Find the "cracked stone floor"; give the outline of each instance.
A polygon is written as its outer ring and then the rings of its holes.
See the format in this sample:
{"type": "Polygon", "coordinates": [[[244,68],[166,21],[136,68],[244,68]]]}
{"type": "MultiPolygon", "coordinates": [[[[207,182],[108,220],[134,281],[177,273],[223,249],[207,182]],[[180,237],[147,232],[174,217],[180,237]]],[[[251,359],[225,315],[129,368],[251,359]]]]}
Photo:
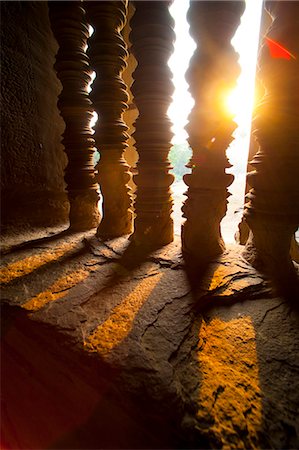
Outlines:
{"type": "Polygon", "coordinates": [[[298,309],[282,298],[275,297],[264,278],[241,258],[241,246],[231,245],[223,255],[213,262],[205,273],[193,275],[191,283],[181,256],[179,239],[155,252],[140,256],[130,252],[127,237],[104,242],[97,240],[94,232],[70,234],[67,230],[47,230],[47,235],[27,235],[4,243],[0,276],[2,284],[2,436],[4,449],[179,448],[221,448],[226,449],[299,448],[299,364],[298,309]]]}

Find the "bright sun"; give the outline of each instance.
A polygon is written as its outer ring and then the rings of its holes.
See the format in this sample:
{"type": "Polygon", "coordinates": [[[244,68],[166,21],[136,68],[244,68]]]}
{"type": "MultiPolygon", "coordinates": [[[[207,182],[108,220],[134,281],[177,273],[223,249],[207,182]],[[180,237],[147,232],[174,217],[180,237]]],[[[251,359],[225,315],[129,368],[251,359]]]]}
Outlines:
{"type": "Polygon", "coordinates": [[[238,93],[236,89],[235,89],[229,93],[226,98],[225,102],[225,106],[229,114],[232,114],[234,118],[240,114],[241,110],[240,105],[241,107],[240,97],[239,99],[238,93]]]}
{"type": "MultiPolygon", "coordinates": [[[[239,54],[239,62],[241,69],[241,74],[238,80],[236,88],[228,94],[225,102],[227,111],[235,117],[235,120],[239,126],[250,128],[250,120],[253,104],[255,71],[260,19],[262,4],[262,0],[246,0],[246,9],[242,17],[241,24],[231,42],[239,54]]],[[[173,96],[173,102],[169,109],[169,114],[173,123],[173,130],[175,135],[173,139],[173,143],[180,143],[188,137],[183,129],[186,124],[188,115],[193,105],[193,100],[187,90],[188,86],[185,79],[185,74],[191,57],[195,48],[195,44],[189,34],[189,26],[186,20],[181,19],[186,16],[189,3],[189,0],[175,0],[170,7],[170,11],[175,20],[175,30],[176,34],[175,51],[169,61],[169,65],[173,73],[173,82],[175,86],[175,92],[173,96]]]]}
{"type": "MultiPolygon", "coordinates": [[[[234,183],[230,186],[229,190],[232,195],[229,199],[228,210],[226,216],[221,223],[222,234],[226,242],[234,242],[234,232],[238,222],[241,218],[244,201],[245,184],[251,128],[251,118],[254,98],[255,76],[261,14],[263,0],[246,0],[246,8],[241,20],[241,24],[232,40],[232,44],[239,55],[239,63],[241,72],[235,89],[227,94],[224,100],[224,107],[238,126],[234,133],[234,140],[226,152],[232,167],[229,171],[236,177],[234,183]]],[[[174,136],[172,140],[173,144],[181,144],[185,142],[188,136],[184,128],[187,122],[187,118],[193,106],[194,102],[188,90],[188,85],[185,79],[185,73],[188,67],[190,59],[195,49],[195,44],[189,34],[189,26],[185,18],[189,5],[189,0],[174,0],[170,8],[171,13],[175,21],[175,31],[176,35],[175,50],[169,61],[169,65],[173,73],[173,81],[175,88],[173,100],[168,112],[173,125],[174,136]]],[[[182,181],[180,189],[183,193],[186,187],[182,181]]]]}

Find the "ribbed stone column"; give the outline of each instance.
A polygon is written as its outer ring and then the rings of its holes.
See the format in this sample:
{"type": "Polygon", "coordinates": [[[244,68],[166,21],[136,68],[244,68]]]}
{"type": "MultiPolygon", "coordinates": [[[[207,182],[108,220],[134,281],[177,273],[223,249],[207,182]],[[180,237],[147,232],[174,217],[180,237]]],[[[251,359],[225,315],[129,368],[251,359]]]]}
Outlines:
{"type": "Polygon", "coordinates": [[[190,27],[190,33],[197,45],[195,52],[191,60],[186,76],[189,86],[189,90],[195,102],[194,106],[189,116],[189,122],[186,128],[189,135],[189,143],[192,150],[192,156],[188,166],[192,169],[192,173],[184,175],[184,180],[188,187],[187,198],[182,209],[186,221],[182,226],[182,248],[185,259],[199,263],[206,263],[225,249],[220,230],[220,223],[226,212],[228,192],[227,188],[233,181],[233,175],[226,173],[226,168],[230,167],[225,151],[233,139],[232,134],[236,127],[235,123],[229,115],[226,108],[225,101],[226,97],[235,86],[240,70],[238,63],[238,56],[231,44],[231,40],[240,22],[240,18],[245,8],[244,1],[191,1],[187,16],[190,27]]]}
{"type": "Polygon", "coordinates": [[[103,198],[103,218],[98,228],[97,235],[104,238],[111,238],[127,234],[132,231],[132,222],[133,214],[131,210],[131,188],[127,185],[132,175],[128,172],[129,167],[126,163],[123,156],[124,151],[127,147],[128,128],[123,119],[123,112],[127,107],[128,95],[126,91],[126,86],[122,78],[122,73],[126,65],[127,52],[125,43],[122,37],[121,32],[126,22],[127,6],[127,0],[121,1],[88,1],[83,3],[94,31],[89,41],[88,54],[90,58],[92,67],[96,73],[96,78],[92,86],[91,98],[99,119],[95,127],[95,135],[96,145],[100,153],[100,160],[97,166],[98,172],[98,178],[103,198]]]}
{"type": "Polygon", "coordinates": [[[89,65],[89,60],[85,52],[89,31],[85,16],[85,12],[80,1],[48,1],[52,31],[59,45],[59,49],[56,58],[55,69],[62,86],[62,91],[59,97],[58,107],[66,125],[62,140],[68,159],[68,163],[65,173],[65,178],[70,206],[70,228],[76,230],[83,230],[92,228],[98,225],[100,217],[98,210],[98,185],[96,180],[93,162],[94,149],[94,141],[89,124],[93,114],[91,103],[88,92],[88,86],[91,80],[92,71],[89,65]]]}
{"type": "Polygon", "coordinates": [[[168,158],[172,138],[171,123],[167,115],[167,111],[171,101],[171,96],[174,89],[171,79],[172,75],[167,63],[173,51],[174,32],[173,28],[174,22],[168,10],[169,2],[165,1],[136,1],[135,6],[136,10],[131,22],[131,35],[132,49],[138,64],[133,74],[134,82],[131,89],[134,96],[134,100],[140,114],[135,123],[135,131],[133,135],[136,142],[135,146],[139,156],[137,167],[138,173],[134,178],[137,188],[137,195],[135,203],[135,229],[132,239],[137,245],[145,245],[151,247],[161,246],[173,241],[173,222],[171,216],[173,202],[171,197],[170,186],[175,178],[169,173],[170,165],[168,158]]]}
{"type": "Polygon", "coordinates": [[[266,2],[266,8],[271,15],[273,20],[272,24],[264,41],[260,54],[258,75],[265,88],[265,94],[256,111],[256,115],[253,125],[253,130],[259,144],[259,150],[250,163],[254,170],[248,175],[248,183],[252,187],[247,197],[245,214],[246,220],[252,232],[243,256],[255,266],[264,270],[276,280],[280,286],[288,284],[291,279],[296,279],[290,256],[290,244],[299,222],[299,41],[298,37],[299,15],[299,2],[266,2]],[[275,48],[275,41],[288,52],[283,52],[279,46],[275,48]]]}

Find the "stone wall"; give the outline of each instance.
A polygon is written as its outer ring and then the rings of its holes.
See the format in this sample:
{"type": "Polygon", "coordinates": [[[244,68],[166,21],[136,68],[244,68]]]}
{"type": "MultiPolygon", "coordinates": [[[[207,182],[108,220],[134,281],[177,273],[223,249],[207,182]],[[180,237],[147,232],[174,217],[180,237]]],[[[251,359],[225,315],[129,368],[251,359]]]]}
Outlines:
{"type": "Polygon", "coordinates": [[[66,221],[69,207],[65,192],[64,171],[67,161],[60,142],[64,125],[57,108],[57,99],[61,86],[53,69],[57,45],[50,28],[47,2],[33,1],[1,2],[1,152],[2,162],[1,166],[2,209],[1,220],[4,232],[7,226],[25,224],[40,226],[53,225],[66,221]]]}

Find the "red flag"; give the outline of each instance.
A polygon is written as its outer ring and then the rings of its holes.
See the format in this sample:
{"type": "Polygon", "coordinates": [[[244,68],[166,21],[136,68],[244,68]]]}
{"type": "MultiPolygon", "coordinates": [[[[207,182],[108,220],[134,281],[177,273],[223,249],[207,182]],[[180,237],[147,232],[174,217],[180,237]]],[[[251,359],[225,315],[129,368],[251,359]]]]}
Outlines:
{"type": "Polygon", "coordinates": [[[267,37],[265,39],[266,43],[268,46],[270,53],[273,58],[280,58],[290,60],[291,58],[296,59],[296,57],[280,44],[276,41],[267,37]]]}

